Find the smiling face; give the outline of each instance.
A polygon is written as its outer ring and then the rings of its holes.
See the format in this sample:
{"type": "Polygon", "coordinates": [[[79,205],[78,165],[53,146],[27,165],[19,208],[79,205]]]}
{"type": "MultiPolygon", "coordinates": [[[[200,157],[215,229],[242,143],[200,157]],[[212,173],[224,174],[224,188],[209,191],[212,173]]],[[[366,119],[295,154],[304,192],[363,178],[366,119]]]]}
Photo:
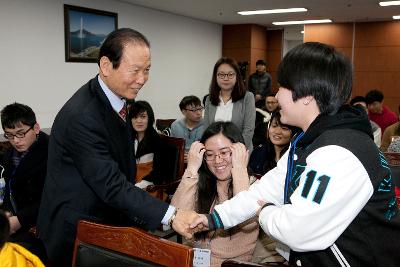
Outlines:
{"type": "Polygon", "coordinates": [[[279,123],[277,118],[275,117],[271,120],[271,124],[268,130],[268,135],[269,139],[274,145],[279,146],[284,146],[288,144],[289,144],[291,138],[292,132],[288,127],[279,123]]]}
{"type": "Polygon", "coordinates": [[[221,90],[228,91],[232,91],[236,83],[237,79],[235,70],[228,64],[221,64],[218,68],[216,73],[217,77],[217,83],[221,90]]]}
{"type": "Polygon", "coordinates": [[[205,157],[214,158],[211,160],[207,160],[206,163],[210,171],[216,176],[218,180],[225,180],[230,179],[231,175],[232,166],[230,148],[232,144],[230,140],[220,133],[211,137],[206,140],[204,145],[206,150],[205,157]]]}
{"type": "Polygon", "coordinates": [[[132,121],[132,126],[137,133],[140,134],[145,132],[148,126],[148,115],[146,111],[139,113],[136,117],[132,118],[131,123],[132,121]]]}
{"type": "Polygon", "coordinates": [[[101,77],[108,87],[117,95],[122,98],[131,99],[135,99],[139,91],[148,79],[151,61],[150,58],[150,51],[148,47],[140,44],[129,43],[124,46],[123,53],[119,67],[114,69],[111,61],[105,56],[101,57],[100,63],[101,77]]]}

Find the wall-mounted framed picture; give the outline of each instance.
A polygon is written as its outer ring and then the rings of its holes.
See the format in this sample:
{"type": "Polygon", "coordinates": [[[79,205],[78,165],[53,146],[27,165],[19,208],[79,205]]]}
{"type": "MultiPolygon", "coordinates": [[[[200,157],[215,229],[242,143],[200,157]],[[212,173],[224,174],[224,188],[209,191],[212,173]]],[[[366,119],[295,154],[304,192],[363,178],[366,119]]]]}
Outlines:
{"type": "Polygon", "coordinates": [[[118,14],[116,13],[81,7],[68,5],[64,5],[64,17],[65,39],[65,62],[97,62],[100,47],[108,34],[118,28],[118,14]]]}

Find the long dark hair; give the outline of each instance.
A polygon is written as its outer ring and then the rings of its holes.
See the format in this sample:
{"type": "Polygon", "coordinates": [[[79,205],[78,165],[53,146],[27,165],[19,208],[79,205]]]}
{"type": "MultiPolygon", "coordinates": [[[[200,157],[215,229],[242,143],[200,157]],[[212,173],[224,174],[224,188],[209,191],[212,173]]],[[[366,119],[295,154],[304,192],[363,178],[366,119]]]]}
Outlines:
{"type": "Polygon", "coordinates": [[[210,101],[214,106],[218,106],[220,101],[219,95],[221,89],[218,85],[217,80],[217,72],[220,65],[225,64],[231,66],[234,70],[236,74],[236,82],[232,91],[231,99],[232,97],[232,102],[236,102],[244,97],[246,93],[246,89],[244,85],[243,78],[242,78],[239,66],[235,60],[231,58],[225,57],[221,57],[216,63],[213,70],[212,78],[209,91],[210,95],[210,101]]]}
{"type": "MultiPolygon", "coordinates": [[[[266,173],[277,165],[275,160],[276,154],[274,147],[274,145],[271,141],[269,137],[269,131],[272,125],[274,119],[280,127],[288,127],[291,131],[291,137],[293,137],[300,129],[296,127],[281,123],[281,119],[280,108],[277,108],[276,110],[272,112],[270,121],[269,122],[265,135],[266,135],[266,147],[267,145],[266,154],[266,160],[263,167],[263,173],[266,173]]],[[[282,155],[286,152],[290,145],[290,140],[283,148],[280,155],[282,158],[282,155]]]]}
{"type": "MultiPolygon", "coordinates": [[[[153,145],[154,138],[159,138],[157,131],[153,127],[155,119],[154,113],[152,108],[150,104],[146,101],[136,101],[129,105],[129,122],[136,117],[141,113],[146,112],[148,116],[148,122],[147,127],[145,131],[143,140],[139,144],[136,152],[134,157],[138,158],[143,155],[146,154],[144,150],[148,148],[153,145]]],[[[138,133],[134,130],[133,134],[136,139],[138,137],[138,133]]]]}
{"type": "MultiPolygon", "coordinates": [[[[212,203],[219,197],[217,191],[217,179],[213,173],[208,169],[207,163],[203,159],[203,162],[199,170],[199,180],[197,184],[197,200],[195,206],[196,212],[204,214],[209,214],[212,203]]],[[[221,134],[231,141],[233,143],[239,142],[244,144],[244,140],[241,134],[241,132],[236,125],[231,122],[223,122],[219,121],[211,124],[204,132],[200,141],[203,145],[208,139],[216,135],[221,134]]],[[[233,194],[232,180],[229,185],[228,198],[232,198],[233,194]]]]}

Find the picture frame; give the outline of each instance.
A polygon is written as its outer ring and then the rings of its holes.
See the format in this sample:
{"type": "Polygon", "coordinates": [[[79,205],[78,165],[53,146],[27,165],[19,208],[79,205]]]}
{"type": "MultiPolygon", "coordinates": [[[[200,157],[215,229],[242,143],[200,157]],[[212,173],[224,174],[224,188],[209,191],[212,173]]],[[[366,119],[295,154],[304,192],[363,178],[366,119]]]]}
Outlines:
{"type": "Polygon", "coordinates": [[[108,35],[110,33],[118,28],[118,14],[111,12],[75,6],[69,5],[64,5],[64,22],[65,44],[65,62],[88,62],[90,63],[97,62],[98,54],[102,43],[108,35]]]}

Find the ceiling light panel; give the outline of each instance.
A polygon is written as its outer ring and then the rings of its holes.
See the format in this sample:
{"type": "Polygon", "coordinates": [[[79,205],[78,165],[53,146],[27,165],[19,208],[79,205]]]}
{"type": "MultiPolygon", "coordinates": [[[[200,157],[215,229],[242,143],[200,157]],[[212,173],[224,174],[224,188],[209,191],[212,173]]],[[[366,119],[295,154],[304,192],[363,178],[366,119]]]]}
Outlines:
{"type": "Polygon", "coordinates": [[[305,8],[289,8],[287,9],[279,9],[263,10],[245,11],[241,11],[237,12],[238,14],[243,15],[252,15],[269,14],[286,13],[301,12],[305,12],[308,10],[305,8]]]}
{"type": "Polygon", "coordinates": [[[378,5],[383,6],[387,6],[400,5],[400,1],[382,1],[378,3],[380,4],[378,5]]]}
{"type": "Polygon", "coordinates": [[[303,24],[307,24],[324,23],[330,23],[333,21],[329,19],[322,19],[320,20],[312,20],[294,21],[290,21],[276,22],[272,22],[273,25],[288,25],[303,24]]]}

